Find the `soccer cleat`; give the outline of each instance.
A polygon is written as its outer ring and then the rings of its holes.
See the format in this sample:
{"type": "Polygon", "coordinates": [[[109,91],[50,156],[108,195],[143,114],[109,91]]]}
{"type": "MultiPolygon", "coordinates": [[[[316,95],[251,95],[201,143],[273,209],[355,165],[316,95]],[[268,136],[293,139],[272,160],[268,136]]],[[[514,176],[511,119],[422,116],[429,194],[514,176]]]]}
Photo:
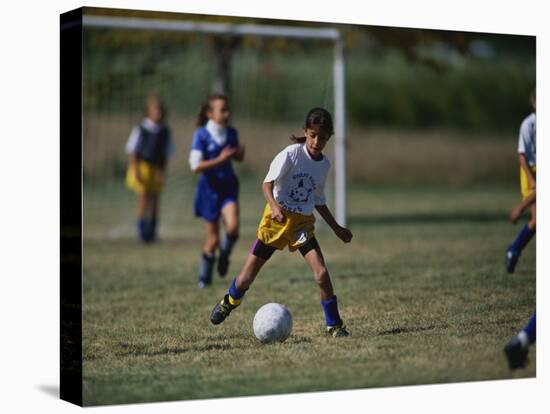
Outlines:
{"type": "Polygon", "coordinates": [[[224,277],[227,273],[229,265],[229,259],[228,255],[221,253],[218,259],[217,268],[217,270],[220,276],[220,277],[224,277]]]}
{"type": "Polygon", "coordinates": [[[508,249],[506,253],[505,264],[506,269],[509,274],[514,273],[515,268],[519,259],[519,254],[513,250],[509,249],[508,249]]]}
{"type": "Polygon", "coordinates": [[[327,326],[327,334],[335,338],[342,337],[346,337],[350,335],[350,333],[346,330],[346,326],[343,324],[339,324],[341,325],[331,326],[327,326]]]}
{"type": "Polygon", "coordinates": [[[234,305],[229,302],[229,296],[227,293],[222,300],[217,304],[212,311],[210,319],[213,325],[217,325],[221,323],[228,317],[232,310],[236,308],[239,305],[234,305]]]}
{"type": "Polygon", "coordinates": [[[528,348],[523,348],[520,342],[516,336],[505,346],[504,351],[508,361],[509,367],[511,370],[520,368],[524,368],[527,362],[528,348]]]}

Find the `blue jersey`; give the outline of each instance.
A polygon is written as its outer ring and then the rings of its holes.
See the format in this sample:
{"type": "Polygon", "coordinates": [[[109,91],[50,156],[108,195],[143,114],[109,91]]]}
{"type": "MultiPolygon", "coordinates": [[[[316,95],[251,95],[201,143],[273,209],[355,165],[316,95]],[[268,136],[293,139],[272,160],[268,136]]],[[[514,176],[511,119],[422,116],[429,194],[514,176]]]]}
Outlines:
{"type": "MultiPolygon", "coordinates": [[[[231,159],[218,166],[202,171],[197,186],[194,202],[195,215],[204,219],[210,222],[218,221],[222,208],[229,202],[238,202],[238,194],[239,186],[238,179],[234,171],[231,159]]],[[[220,143],[214,139],[206,127],[200,127],[196,131],[193,137],[191,152],[200,151],[202,160],[209,160],[217,158],[221,152],[226,147],[238,148],[238,140],[238,135],[236,129],[227,126],[225,143],[220,143]]]]}
{"type": "MultiPolygon", "coordinates": [[[[225,142],[221,145],[216,142],[205,127],[199,127],[196,131],[193,137],[192,146],[191,150],[198,150],[202,152],[202,160],[209,160],[217,158],[221,152],[226,147],[236,148],[239,146],[238,139],[238,135],[236,129],[229,127],[227,129],[227,136],[225,142]]],[[[206,180],[213,190],[225,188],[230,183],[237,181],[237,178],[233,168],[231,158],[221,165],[201,172],[200,180],[206,180]]]]}

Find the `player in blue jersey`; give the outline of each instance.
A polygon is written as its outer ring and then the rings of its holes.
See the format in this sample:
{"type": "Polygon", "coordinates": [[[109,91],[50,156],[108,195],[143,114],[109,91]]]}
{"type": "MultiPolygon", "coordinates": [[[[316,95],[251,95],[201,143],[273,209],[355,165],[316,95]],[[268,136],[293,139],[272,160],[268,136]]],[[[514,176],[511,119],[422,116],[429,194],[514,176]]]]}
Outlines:
{"type": "Polygon", "coordinates": [[[147,98],[144,112],[145,116],[141,123],[132,130],[126,146],[126,151],[129,157],[129,164],[126,177],[126,185],[138,195],[137,231],[138,237],[142,242],[149,243],[155,241],[159,207],[159,197],[164,184],[166,165],[169,158],[173,153],[174,149],[169,129],[165,121],[166,111],[163,103],[159,96],[153,94],[147,98]]]}
{"type": "Polygon", "coordinates": [[[232,165],[232,160],[240,161],[244,160],[244,147],[239,145],[237,130],[229,125],[230,119],[230,113],[227,96],[219,94],[215,94],[208,97],[207,101],[201,106],[197,120],[198,129],[194,132],[191,151],[189,157],[189,164],[192,171],[200,174],[194,200],[194,211],[196,216],[204,220],[206,227],[206,240],[203,247],[199,272],[199,287],[204,288],[212,283],[212,275],[215,262],[215,252],[219,245],[219,253],[217,269],[220,276],[226,276],[229,265],[229,259],[232,249],[239,237],[239,213],[238,204],[239,182],[232,165]],[[226,231],[220,244],[219,227],[220,217],[224,222],[226,231]]]}
{"type": "MultiPolygon", "coordinates": [[[[520,178],[521,194],[524,201],[530,197],[531,193],[535,191],[536,187],[536,93],[534,90],[531,95],[531,104],[533,112],[523,120],[520,129],[518,147],[520,170],[520,178]]],[[[535,234],[536,228],[536,202],[534,199],[529,207],[531,215],[528,223],[524,225],[514,240],[509,246],[506,252],[505,263],[506,269],[508,273],[513,273],[523,250],[535,234]]]]}

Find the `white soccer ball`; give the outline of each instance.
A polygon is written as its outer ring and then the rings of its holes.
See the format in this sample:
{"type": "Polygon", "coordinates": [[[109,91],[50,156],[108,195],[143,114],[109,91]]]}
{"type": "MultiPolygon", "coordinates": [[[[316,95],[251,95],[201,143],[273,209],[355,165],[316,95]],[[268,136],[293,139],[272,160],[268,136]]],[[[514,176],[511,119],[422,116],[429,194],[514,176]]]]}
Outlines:
{"type": "Polygon", "coordinates": [[[256,313],[253,322],[253,330],[256,337],[263,343],[283,342],[287,339],[291,332],[292,328],[292,317],[290,311],[283,305],[276,303],[269,303],[262,306],[256,313]]]}

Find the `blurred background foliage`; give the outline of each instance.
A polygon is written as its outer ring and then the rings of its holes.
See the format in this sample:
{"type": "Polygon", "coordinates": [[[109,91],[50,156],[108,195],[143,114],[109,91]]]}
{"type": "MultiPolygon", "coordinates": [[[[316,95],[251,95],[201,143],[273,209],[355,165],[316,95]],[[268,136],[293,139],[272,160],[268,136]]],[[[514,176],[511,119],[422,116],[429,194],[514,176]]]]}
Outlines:
{"type": "MultiPolygon", "coordinates": [[[[369,26],[322,24],[342,29],[346,40],[348,116],[350,122],[368,126],[387,125],[412,128],[447,127],[482,130],[498,130],[515,127],[529,110],[528,94],[535,84],[535,37],[525,36],[458,32],[369,26]]],[[[234,106],[246,111],[246,105],[258,105],[258,97],[262,97],[262,110],[256,116],[267,116],[276,111],[282,120],[293,120],[293,114],[303,113],[304,103],[292,96],[292,91],[313,83],[331,81],[332,52],[329,42],[280,38],[209,36],[185,33],[92,29],[85,38],[87,50],[96,50],[85,63],[95,72],[94,81],[86,84],[86,101],[90,109],[115,110],[125,107],[111,97],[116,96],[133,101],[143,100],[144,91],[136,87],[135,78],[139,76],[143,89],[154,89],[168,98],[176,93],[175,105],[182,108],[195,107],[214,86],[213,82],[204,82],[205,77],[217,79],[217,56],[226,44],[231,50],[231,96],[234,106]],[[257,77],[253,88],[243,87],[242,79],[257,77]],[[246,73],[250,67],[257,68],[258,73],[246,73]],[[315,67],[324,68],[316,72],[315,67]]],[[[247,23],[320,27],[318,23],[262,19],[103,9],[87,9],[87,14],[116,15],[231,23],[247,23]]],[[[331,86],[327,85],[322,94],[332,94],[331,86]]]]}
{"type": "MultiPolygon", "coordinates": [[[[346,48],[347,174],[350,183],[391,185],[477,185],[490,182],[517,184],[517,135],[521,120],[530,113],[529,94],[536,82],[535,38],[526,36],[336,24],[174,13],[86,8],[85,15],[106,15],[226,23],[250,23],[276,25],[338,28],[343,33],[346,48]]],[[[178,32],[87,28],[84,37],[84,174],[86,183],[112,181],[122,183],[127,162],[124,147],[131,129],[142,117],[145,98],[151,92],[158,92],[166,102],[169,123],[176,145],[176,154],[170,165],[170,175],[176,192],[192,192],[194,178],[187,168],[187,158],[199,106],[210,92],[223,89],[229,94],[234,122],[248,151],[246,161],[237,167],[240,177],[254,179],[263,174],[272,157],[288,142],[289,134],[300,134],[305,112],[315,105],[333,109],[333,47],[330,41],[275,38],[218,36],[178,32]]],[[[333,147],[329,144],[327,150],[329,158],[333,147]]]]}

